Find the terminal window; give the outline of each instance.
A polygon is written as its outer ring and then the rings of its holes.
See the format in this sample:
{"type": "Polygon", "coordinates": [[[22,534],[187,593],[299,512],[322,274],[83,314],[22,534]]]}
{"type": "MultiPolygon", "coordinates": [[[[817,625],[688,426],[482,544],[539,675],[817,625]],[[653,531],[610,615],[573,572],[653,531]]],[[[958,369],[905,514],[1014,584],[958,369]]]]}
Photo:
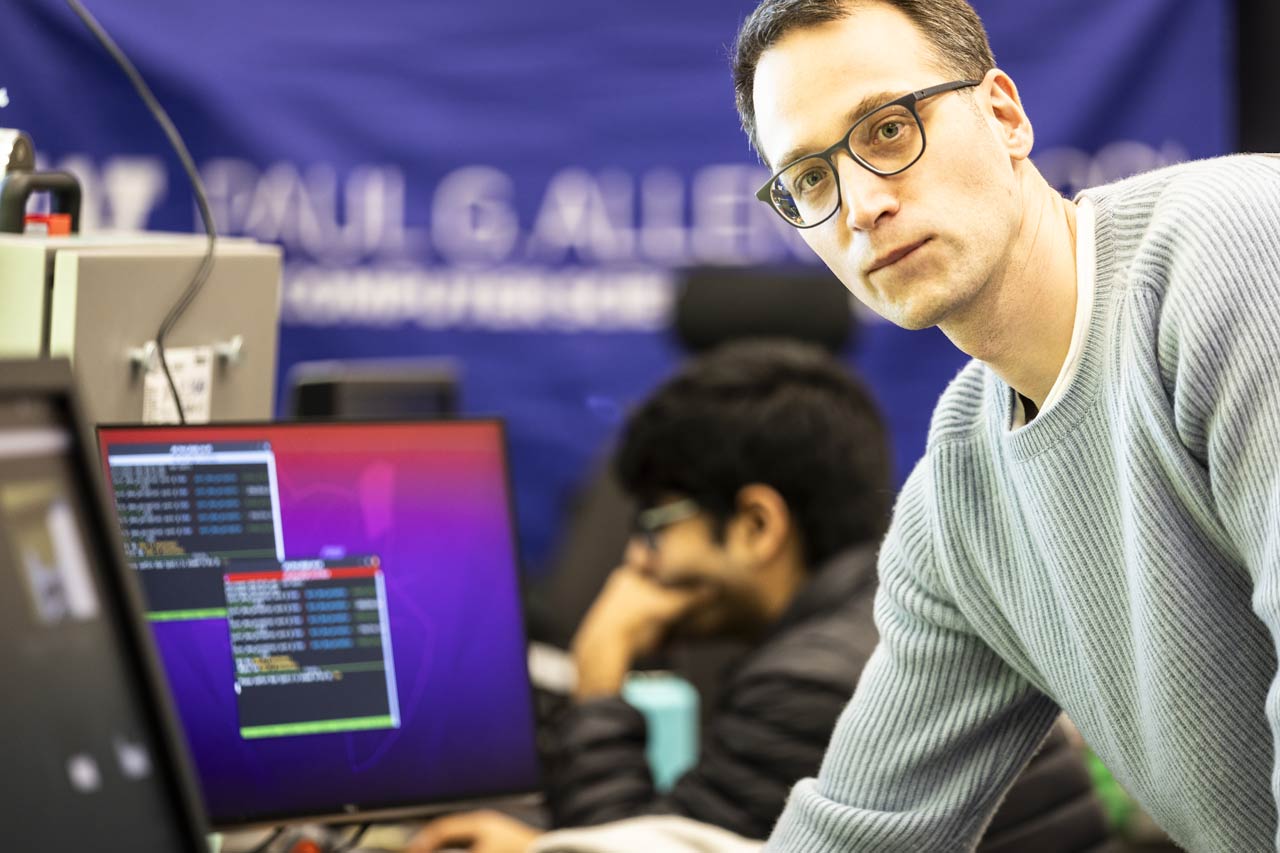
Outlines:
{"type": "Polygon", "coordinates": [[[269,442],[215,442],[200,444],[143,444],[114,447],[108,458],[111,482],[127,556],[140,574],[151,620],[225,618],[226,608],[222,578],[229,561],[278,561],[284,559],[275,459],[269,442]]]}
{"type": "Polygon", "coordinates": [[[284,561],[276,571],[229,572],[223,577],[235,667],[241,736],[247,739],[382,728],[398,728],[400,723],[390,642],[385,589],[377,556],[341,559],[284,561]]]}
{"type": "Polygon", "coordinates": [[[275,452],[267,441],[217,441],[201,443],[124,443],[109,447],[107,462],[126,553],[140,576],[151,621],[173,623],[218,620],[226,623],[240,737],[251,739],[400,727],[386,592],[380,558],[372,555],[319,559],[310,554],[285,556],[275,452]]]}

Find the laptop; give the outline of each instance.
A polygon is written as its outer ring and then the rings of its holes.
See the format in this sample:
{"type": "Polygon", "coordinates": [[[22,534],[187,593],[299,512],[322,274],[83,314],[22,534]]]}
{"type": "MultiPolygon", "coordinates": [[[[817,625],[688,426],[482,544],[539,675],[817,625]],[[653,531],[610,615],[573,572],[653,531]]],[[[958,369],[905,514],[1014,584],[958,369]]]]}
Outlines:
{"type": "Polygon", "coordinates": [[[71,389],[71,374],[66,362],[0,362],[0,650],[0,679],[6,687],[0,707],[0,727],[7,733],[2,769],[5,849],[69,853],[89,849],[111,853],[194,853],[205,850],[198,800],[143,622],[135,581],[127,572],[96,474],[96,461],[80,430],[80,417],[71,389]]]}
{"type": "Polygon", "coordinates": [[[301,820],[346,821],[409,815],[524,797],[540,789],[540,779],[503,426],[497,419],[472,421],[247,424],[173,427],[102,426],[97,436],[128,558],[141,581],[147,614],[191,753],[205,807],[213,826],[228,829],[301,820]]]}

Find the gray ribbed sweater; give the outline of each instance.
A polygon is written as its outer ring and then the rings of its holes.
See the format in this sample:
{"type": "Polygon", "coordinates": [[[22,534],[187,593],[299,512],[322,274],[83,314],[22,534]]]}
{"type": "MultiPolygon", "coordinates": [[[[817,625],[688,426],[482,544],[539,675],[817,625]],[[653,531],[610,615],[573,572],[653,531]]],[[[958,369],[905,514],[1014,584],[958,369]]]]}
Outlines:
{"type": "Polygon", "coordinates": [[[1096,294],[1077,374],[1059,401],[1025,428],[1011,431],[1012,391],[982,363],[970,363],[945,392],[935,412],[926,453],[904,487],[880,559],[881,586],[875,614],[883,638],[835,732],[818,778],[798,784],[768,846],[772,852],[970,850],[1001,794],[1063,708],[1119,780],[1181,845],[1192,851],[1243,853],[1278,849],[1272,734],[1280,727],[1280,690],[1267,697],[1278,667],[1273,637],[1280,635],[1280,158],[1231,157],[1165,169],[1086,193],[1096,204],[1096,294]]]}

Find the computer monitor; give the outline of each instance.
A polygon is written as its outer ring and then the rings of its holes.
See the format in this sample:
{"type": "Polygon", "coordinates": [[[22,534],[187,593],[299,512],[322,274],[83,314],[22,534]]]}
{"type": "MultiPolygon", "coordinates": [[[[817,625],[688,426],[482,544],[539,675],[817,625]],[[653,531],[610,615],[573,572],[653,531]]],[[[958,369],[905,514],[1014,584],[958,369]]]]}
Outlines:
{"type": "Polygon", "coordinates": [[[134,580],[126,570],[91,456],[79,431],[77,410],[70,391],[70,367],[64,362],[0,362],[0,683],[5,684],[0,705],[0,730],[6,733],[0,776],[5,849],[65,853],[89,849],[111,853],[196,853],[204,848],[195,788],[185,768],[176,726],[168,715],[161,674],[151,651],[134,580]]]}
{"type": "MultiPolygon", "coordinates": [[[[171,392],[155,358],[145,354],[165,316],[187,286],[208,245],[205,236],[144,233],[55,236],[0,234],[0,357],[55,355],[69,358],[79,382],[81,405],[92,422],[177,422],[171,392]]],[[[271,417],[275,385],[281,278],[281,248],[239,238],[219,239],[216,260],[202,293],[165,341],[168,367],[181,392],[187,422],[242,420],[271,417]]]]}
{"type": "Polygon", "coordinates": [[[338,820],[399,814],[535,791],[540,786],[503,430],[498,420],[403,423],[296,423],[185,427],[101,427],[98,435],[129,557],[141,577],[149,616],[213,824],[225,828],[301,819],[338,820]]]}
{"type": "Polygon", "coordinates": [[[363,359],[302,362],[295,364],[288,372],[288,409],[291,416],[298,419],[366,420],[384,420],[410,418],[446,418],[458,416],[460,395],[459,368],[453,360],[441,358],[408,359],[363,359]]]}

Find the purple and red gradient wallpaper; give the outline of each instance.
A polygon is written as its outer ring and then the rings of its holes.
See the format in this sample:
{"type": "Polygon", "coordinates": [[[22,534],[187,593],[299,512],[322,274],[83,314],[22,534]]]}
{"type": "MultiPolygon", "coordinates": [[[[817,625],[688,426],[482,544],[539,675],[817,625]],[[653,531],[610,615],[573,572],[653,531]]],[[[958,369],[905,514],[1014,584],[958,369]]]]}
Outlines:
{"type": "Polygon", "coordinates": [[[224,826],[283,817],[340,813],[351,805],[366,810],[536,790],[539,783],[503,432],[500,422],[444,422],[381,424],[297,424],[101,429],[101,454],[132,444],[268,441],[274,456],[286,560],[377,554],[383,572],[400,715],[399,728],[244,740],[239,733],[235,676],[228,624],[225,619],[154,622],[152,627],[213,824],[224,826]]]}

